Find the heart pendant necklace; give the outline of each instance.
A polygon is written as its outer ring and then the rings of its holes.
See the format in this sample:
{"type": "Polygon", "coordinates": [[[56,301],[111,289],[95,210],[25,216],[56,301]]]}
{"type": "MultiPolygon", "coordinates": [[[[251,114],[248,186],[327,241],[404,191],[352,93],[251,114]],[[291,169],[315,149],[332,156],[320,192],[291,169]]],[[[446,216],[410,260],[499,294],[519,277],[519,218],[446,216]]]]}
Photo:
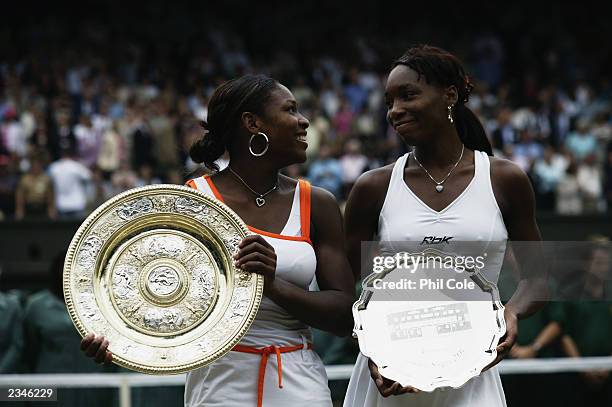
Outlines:
{"type": "Polygon", "coordinates": [[[228,168],[232,175],[237,179],[249,190],[256,195],[255,202],[257,207],[261,207],[265,205],[267,201],[263,198],[278,188],[278,180],[272,188],[266,192],[262,194],[260,194],[251,188],[232,168],[228,166],[228,168]]]}
{"type": "Polygon", "coordinates": [[[445,177],[440,182],[436,181],[426,168],[422,165],[417,158],[415,153],[411,152],[416,162],[419,166],[429,177],[432,181],[436,184],[435,189],[440,194],[444,189],[443,183],[447,180],[453,171],[457,166],[461,160],[463,156],[464,150],[464,146],[463,144],[461,152],[460,157],[445,177]]]}

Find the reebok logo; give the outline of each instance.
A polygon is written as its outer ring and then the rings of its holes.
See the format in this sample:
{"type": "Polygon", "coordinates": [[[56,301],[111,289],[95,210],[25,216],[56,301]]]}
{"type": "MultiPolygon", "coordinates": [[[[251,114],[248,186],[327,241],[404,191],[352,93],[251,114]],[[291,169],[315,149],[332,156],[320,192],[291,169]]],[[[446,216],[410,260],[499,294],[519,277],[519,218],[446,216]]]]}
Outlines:
{"type": "Polygon", "coordinates": [[[451,236],[435,237],[437,236],[424,236],[423,241],[422,240],[421,245],[426,244],[438,244],[445,243],[449,244],[449,241],[454,238],[451,236]]]}

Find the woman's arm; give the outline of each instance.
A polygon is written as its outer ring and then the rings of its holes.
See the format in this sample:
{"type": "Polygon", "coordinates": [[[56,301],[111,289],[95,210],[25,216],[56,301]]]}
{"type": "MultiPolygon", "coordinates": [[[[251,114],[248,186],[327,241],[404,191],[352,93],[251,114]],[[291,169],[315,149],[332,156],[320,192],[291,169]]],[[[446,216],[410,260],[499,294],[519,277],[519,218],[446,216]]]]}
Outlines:
{"type": "Polygon", "coordinates": [[[510,240],[517,242],[522,242],[512,246],[519,267],[520,279],[513,295],[505,305],[505,316],[507,328],[507,333],[497,347],[498,357],[492,365],[503,359],[515,343],[518,330],[518,319],[526,318],[542,308],[546,304],[543,300],[547,295],[546,273],[542,263],[543,257],[540,244],[541,236],[535,218],[535,202],[534,193],[527,175],[517,166],[509,161],[500,159],[491,159],[493,190],[503,216],[504,221],[510,240]]]}
{"type": "Polygon", "coordinates": [[[354,298],[354,282],[360,279],[361,263],[361,242],[372,240],[378,227],[378,217],[390,179],[392,165],[364,173],[354,185],[347,202],[345,216],[348,262],[344,254],[346,240],[342,234],[342,219],[334,198],[330,193],[319,188],[313,188],[312,203],[312,216],[315,249],[317,256],[317,280],[321,292],[307,292],[279,279],[274,279],[270,291],[265,294],[298,318],[314,327],[326,330],[339,335],[349,335],[353,328],[351,309],[354,298]]]}
{"type": "MultiPolygon", "coordinates": [[[[362,265],[362,242],[371,241],[377,233],[379,216],[383,205],[389,184],[393,165],[366,172],[356,182],[348,198],[345,213],[345,226],[348,245],[347,249],[351,266],[356,281],[361,280],[362,268],[367,265],[362,265]]],[[[370,371],[370,375],[381,395],[385,397],[407,393],[415,393],[419,391],[411,387],[403,387],[400,383],[386,378],[381,375],[377,366],[372,360],[368,360],[368,367],[370,371]]],[[[363,269],[368,275],[371,270],[363,269]]]]}
{"type": "Polygon", "coordinates": [[[362,266],[361,261],[361,256],[362,242],[372,241],[378,229],[378,220],[390,180],[392,166],[387,166],[375,170],[369,171],[359,177],[352,189],[347,201],[345,212],[345,225],[347,245],[347,253],[355,281],[359,281],[361,277],[362,266]]]}
{"type": "Polygon", "coordinates": [[[275,255],[268,253],[265,257],[261,255],[272,249],[259,235],[245,239],[247,244],[241,247],[238,256],[238,265],[248,271],[261,272],[266,280],[265,295],[300,320],[313,327],[341,336],[349,335],[353,327],[351,307],[354,301],[354,283],[346,257],[341,214],[335,199],[332,194],[320,188],[312,187],[312,205],[313,245],[317,259],[316,277],[320,291],[308,291],[279,278],[274,278],[275,255]],[[259,253],[257,262],[250,260],[255,258],[255,252],[259,253]]]}
{"type": "Polygon", "coordinates": [[[509,161],[496,159],[492,161],[493,169],[494,191],[499,204],[510,240],[516,242],[534,242],[529,244],[521,243],[512,246],[519,267],[520,279],[516,291],[506,305],[506,308],[510,308],[520,319],[530,316],[545,305],[545,301],[536,301],[537,298],[546,298],[547,289],[546,278],[541,245],[537,242],[541,241],[541,235],[535,219],[535,200],[534,193],[527,175],[517,166],[509,161]]]}

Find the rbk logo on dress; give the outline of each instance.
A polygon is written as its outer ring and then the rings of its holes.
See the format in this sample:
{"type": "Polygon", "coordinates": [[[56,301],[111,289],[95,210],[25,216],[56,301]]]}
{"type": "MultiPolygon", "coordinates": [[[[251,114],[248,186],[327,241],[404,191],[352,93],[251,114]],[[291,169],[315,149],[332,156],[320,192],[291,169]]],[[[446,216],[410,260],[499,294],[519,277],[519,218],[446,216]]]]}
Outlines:
{"type": "Polygon", "coordinates": [[[453,236],[445,236],[441,237],[433,236],[425,236],[422,241],[420,245],[427,244],[440,244],[445,243],[450,244],[450,240],[453,239],[453,236]]]}

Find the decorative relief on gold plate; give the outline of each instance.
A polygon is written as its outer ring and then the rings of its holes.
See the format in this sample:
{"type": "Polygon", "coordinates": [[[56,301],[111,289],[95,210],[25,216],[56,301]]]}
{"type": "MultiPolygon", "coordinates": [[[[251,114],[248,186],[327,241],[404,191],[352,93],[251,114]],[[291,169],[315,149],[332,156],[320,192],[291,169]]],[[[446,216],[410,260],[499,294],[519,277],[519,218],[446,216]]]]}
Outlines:
{"type": "Polygon", "coordinates": [[[263,291],[263,277],[234,269],[232,257],[237,251],[239,242],[250,233],[239,217],[222,203],[190,188],[173,185],[156,185],[130,190],[106,202],[90,215],[80,227],[70,245],[64,268],[64,293],[69,314],[81,336],[93,331],[108,337],[115,362],[130,369],[153,374],[181,373],[211,363],[229,351],[247,331],[256,315],[263,291]]]}

